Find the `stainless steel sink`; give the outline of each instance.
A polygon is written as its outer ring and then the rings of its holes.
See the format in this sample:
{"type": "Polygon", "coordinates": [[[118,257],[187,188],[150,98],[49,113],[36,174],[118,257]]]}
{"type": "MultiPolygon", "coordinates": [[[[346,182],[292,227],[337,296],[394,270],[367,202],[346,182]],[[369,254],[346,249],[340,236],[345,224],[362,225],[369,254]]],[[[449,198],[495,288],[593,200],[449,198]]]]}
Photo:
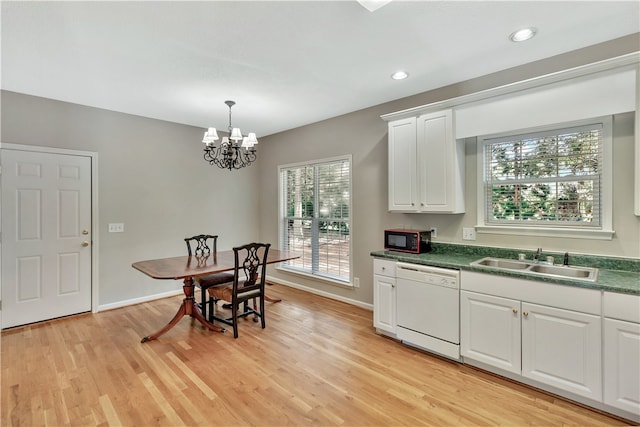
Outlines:
{"type": "Polygon", "coordinates": [[[522,270],[527,268],[531,266],[531,264],[527,262],[517,261],[505,259],[493,258],[485,258],[470,264],[473,265],[477,265],[490,267],[503,269],[518,270],[522,270]]]}
{"type": "Polygon", "coordinates": [[[597,279],[598,269],[596,268],[577,266],[565,266],[536,263],[532,261],[520,261],[498,258],[488,257],[472,262],[470,266],[488,267],[497,269],[514,271],[530,273],[534,275],[569,278],[590,281],[594,281],[597,279]]]}
{"type": "Polygon", "coordinates": [[[588,267],[555,266],[547,265],[532,265],[529,269],[529,271],[541,274],[574,278],[589,280],[596,280],[597,276],[597,269],[588,267]]]}

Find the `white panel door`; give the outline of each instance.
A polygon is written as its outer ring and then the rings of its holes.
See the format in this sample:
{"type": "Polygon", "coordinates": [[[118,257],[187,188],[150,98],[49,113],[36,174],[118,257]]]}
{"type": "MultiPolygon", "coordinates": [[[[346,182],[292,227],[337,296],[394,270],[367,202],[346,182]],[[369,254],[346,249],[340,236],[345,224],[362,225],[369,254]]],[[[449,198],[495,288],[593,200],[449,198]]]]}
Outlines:
{"type": "Polygon", "coordinates": [[[389,168],[388,173],[389,195],[389,211],[398,211],[413,212],[417,211],[416,201],[417,195],[416,160],[417,154],[416,117],[412,117],[388,123],[388,140],[389,168]]]}
{"type": "Polygon", "coordinates": [[[631,412],[640,417],[640,324],[605,318],[604,323],[604,403],[631,412]]]}
{"type": "Polygon", "coordinates": [[[522,302],[522,375],[529,378],[599,401],[602,397],[601,338],[601,317],[583,313],[522,302]]]}
{"type": "Polygon", "coordinates": [[[91,157],[81,156],[1,149],[2,181],[2,328],[26,324],[91,310],[91,157]]]}
{"type": "Polygon", "coordinates": [[[396,333],[396,278],[379,275],[374,275],[374,327],[387,332],[394,334],[396,333]]]}
{"type": "Polygon", "coordinates": [[[518,374],[521,374],[521,344],[520,317],[519,313],[520,305],[519,301],[465,291],[461,291],[461,338],[461,353],[465,359],[474,360],[518,374]]]}
{"type": "Polygon", "coordinates": [[[454,190],[453,165],[453,156],[455,148],[452,132],[452,113],[450,109],[440,112],[419,116],[417,125],[419,169],[420,181],[420,209],[432,212],[453,210],[451,198],[454,190]]]}

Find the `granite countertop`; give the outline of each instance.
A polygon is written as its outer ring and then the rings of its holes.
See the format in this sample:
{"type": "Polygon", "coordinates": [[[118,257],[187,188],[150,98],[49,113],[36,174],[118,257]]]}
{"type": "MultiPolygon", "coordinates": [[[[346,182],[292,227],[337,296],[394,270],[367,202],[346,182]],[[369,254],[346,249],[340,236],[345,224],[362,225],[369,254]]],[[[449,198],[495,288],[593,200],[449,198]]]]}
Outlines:
{"type": "MultiPolygon", "coordinates": [[[[473,271],[533,280],[621,293],[640,295],[640,260],[635,259],[584,255],[569,255],[570,265],[595,267],[599,269],[598,279],[594,282],[553,276],[543,276],[520,271],[514,271],[481,266],[471,266],[470,263],[485,257],[491,257],[504,258],[516,260],[519,253],[524,253],[531,260],[534,252],[523,250],[483,247],[441,243],[434,243],[431,253],[415,254],[383,250],[371,252],[372,257],[391,259],[396,261],[440,267],[473,271]]],[[[542,252],[541,260],[548,256],[553,256],[559,263],[562,259],[563,253],[542,252]]]]}

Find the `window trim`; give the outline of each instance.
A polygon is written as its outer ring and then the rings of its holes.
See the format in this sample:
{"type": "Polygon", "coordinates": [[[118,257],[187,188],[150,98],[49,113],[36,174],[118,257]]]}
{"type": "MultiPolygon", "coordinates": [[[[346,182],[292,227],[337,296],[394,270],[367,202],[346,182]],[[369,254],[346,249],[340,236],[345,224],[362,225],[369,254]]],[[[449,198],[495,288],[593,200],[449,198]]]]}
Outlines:
{"type": "Polygon", "coordinates": [[[343,161],[349,161],[349,221],[350,225],[349,240],[349,276],[348,280],[342,280],[327,275],[317,274],[294,267],[289,267],[284,263],[278,265],[277,270],[298,275],[333,285],[342,287],[355,288],[353,281],[354,274],[353,269],[353,199],[353,158],[352,154],[346,154],[337,156],[298,162],[280,165],[277,168],[278,196],[278,247],[282,250],[284,246],[283,235],[283,218],[284,212],[282,211],[283,203],[284,190],[281,186],[281,181],[282,170],[285,169],[343,161]]]}
{"type": "Polygon", "coordinates": [[[605,116],[596,118],[567,122],[525,129],[480,136],[476,137],[476,148],[477,166],[476,175],[477,189],[476,193],[477,201],[477,222],[475,226],[477,233],[490,234],[529,236],[571,238],[602,240],[611,240],[615,232],[612,227],[613,201],[613,148],[612,129],[613,121],[612,116],[605,116]],[[491,224],[486,221],[486,195],[484,179],[485,166],[484,161],[484,141],[507,136],[532,133],[540,133],[552,130],[601,123],[603,127],[602,139],[603,143],[603,167],[601,187],[601,227],[549,226],[505,225],[491,224]]]}

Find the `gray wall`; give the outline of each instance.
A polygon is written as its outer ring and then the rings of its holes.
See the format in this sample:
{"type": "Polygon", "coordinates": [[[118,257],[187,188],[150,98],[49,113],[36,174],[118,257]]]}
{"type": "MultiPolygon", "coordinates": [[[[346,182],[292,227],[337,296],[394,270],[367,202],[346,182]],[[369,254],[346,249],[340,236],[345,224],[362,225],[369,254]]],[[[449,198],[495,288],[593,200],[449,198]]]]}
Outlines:
{"type": "MultiPolygon", "coordinates": [[[[361,288],[349,289],[270,269],[270,274],[278,278],[365,303],[372,303],[372,263],[370,251],[382,249],[382,230],[398,224],[439,227],[437,241],[461,243],[462,227],[476,225],[475,146],[467,143],[466,213],[461,215],[398,214],[387,212],[387,126],[380,115],[418,106],[640,50],[639,34],[606,43],[395,101],[260,139],[257,165],[238,171],[223,171],[208,165],[202,158],[202,129],[3,91],[1,100],[2,114],[1,142],[94,151],[99,154],[99,203],[100,305],[115,303],[180,288],[180,282],[151,280],[131,268],[131,263],[139,260],[177,255],[185,251],[182,237],[203,232],[220,233],[220,248],[225,249],[257,239],[278,245],[277,165],[346,154],[353,155],[353,191],[352,234],[354,275],[361,279],[361,288]],[[106,233],[109,222],[125,222],[125,234],[106,233]]],[[[479,235],[475,245],[505,246],[529,249],[541,246],[546,249],[640,258],[640,218],[633,216],[633,115],[624,114],[614,117],[614,228],[617,234],[612,241],[600,241],[479,235]]]]}
{"type": "Polygon", "coordinates": [[[261,206],[260,228],[262,240],[278,241],[277,170],[278,165],[345,154],[353,154],[353,208],[352,217],[353,275],[360,278],[361,288],[348,289],[282,271],[272,271],[274,277],[351,299],[372,303],[372,260],[369,252],[382,249],[382,230],[400,225],[421,228],[429,226],[438,228],[438,237],[433,241],[529,249],[540,247],[550,251],[565,251],[640,258],[640,218],[633,215],[633,153],[634,147],[633,114],[622,114],[614,117],[614,161],[613,227],[616,233],[612,241],[528,237],[478,234],[476,241],[462,241],[462,228],[476,226],[476,142],[466,142],[466,214],[450,215],[388,213],[387,208],[387,124],[379,115],[415,107],[559,71],[640,50],[640,37],[636,34],[630,36],[519,67],[359,111],[271,136],[262,139],[260,172],[261,206]]]}
{"type": "Polygon", "coordinates": [[[134,261],[187,254],[183,237],[203,233],[219,234],[219,249],[225,249],[254,240],[259,232],[257,220],[258,204],[254,183],[259,175],[257,166],[231,172],[210,165],[202,159],[202,130],[198,128],[3,91],[2,96],[2,142],[98,152],[99,242],[99,305],[106,305],[182,288],[181,282],[152,280],[130,267],[134,261]],[[125,233],[107,233],[107,223],[120,222],[125,224],[125,233]]]}

